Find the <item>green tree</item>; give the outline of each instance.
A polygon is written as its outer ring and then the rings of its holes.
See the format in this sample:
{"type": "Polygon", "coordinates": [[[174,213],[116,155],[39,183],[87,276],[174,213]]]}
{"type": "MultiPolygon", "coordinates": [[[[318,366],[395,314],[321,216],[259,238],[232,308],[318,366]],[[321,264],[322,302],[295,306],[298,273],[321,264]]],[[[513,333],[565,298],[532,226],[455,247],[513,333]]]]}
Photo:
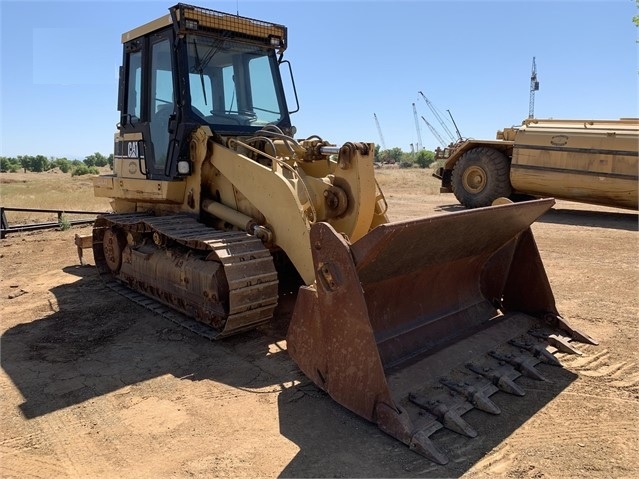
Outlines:
{"type": "Polygon", "coordinates": [[[108,157],[107,160],[107,162],[111,170],[113,170],[114,166],[114,156],[112,152],[108,157]]]}
{"type": "Polygon", "coordinates": [[[100,167],[104,167],[108,165],[108,158],[101,154],[96,152],[94,155],[96,159],[96,163],[95,166],[100,167]]]}
{"type": "Polygon", "coordinates": [[[72,176],[80,176],[90,174],[99,174],[99,172],[95,166],[87,166],[86,164],[82,163],[73,168],[72,172],[72,176]]]}
{"type": "Polygon", "coordinates": [[[394,161],[395,162],[400,162],[404,156],[404,152],[399,147],[395,147],[390,150],[389,149],[390,156],[394,161]]]}
{"type": "Polygon", "coordinates": [[[398,161],[400,168],[411,168],[414,166],[415,162],[415,157],[414,153],[404,152],[400,150],[401,151],[401,155],[399,160],[398,161]]]}
{"type": "Polygon", "coordinates": [[[64,173],[68,173],[70,170],[71,172],[72,164],[67,158],[57,158],[53,163],[55,167],[57,167],[64,173]]]}
{"type": "Polygon", "coordinates": [[[375,161],[377,161],[381,163],[390,163],[390,158],[388,152],[388,150],[380,150],[378,156],[376,156],[375,161]]]}
{"type": "Polygon", "coordinates": [[[89,173],[89,167],[85,164],[81,164],[73,167],[72,173],[71,171],[72,176],[78,176],[85,175],[89,173]]]}
{"type": "Polygon", "coordinates": [[[0,171],[5,172],[10,172],[14,173],[17,172],[21,165],[19,159],[12,157],[0,157],[0,171]]]}
{"type": "Polygon", "coordinates": [[[20,156],[19,154],[18,159],[23,170],[26,174],[26,171],[30,170],[30,157],[21,155],[20,156]]]}
{"type": "Polygon", "coordinates": [[[108,158],[98,152],[97,152],[84,158],[84,163],[89,167],[93,166],[98,167],[105,167],[108,163],[108,158]]]}
{"type": "Polygon", "coordinates": [[[51,167],[49,160],[45,156],[41,155],[39,155],[30,158],[30,170],[34,172],[43,172],[49,170],[51,167]]]}
{"type": "Polygon", "coordinates": [[[420,150],[416,156],[415,163],[421,168],[426,168],[430,166],[434,161],[435,153],[429,150],[420,150]]]}

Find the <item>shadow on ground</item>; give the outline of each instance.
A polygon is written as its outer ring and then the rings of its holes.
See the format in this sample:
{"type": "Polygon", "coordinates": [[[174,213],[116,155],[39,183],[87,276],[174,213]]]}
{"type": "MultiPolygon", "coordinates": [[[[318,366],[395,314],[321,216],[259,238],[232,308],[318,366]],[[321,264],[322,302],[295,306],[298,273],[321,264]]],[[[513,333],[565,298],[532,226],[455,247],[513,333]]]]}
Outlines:
{"type": "MultiPolygon", "coordinates": [[[[565,369],[539,366],[552,381],[536,385],[525,398],[512,397],[500,392],[492,397],[503,411],[501,415],[494,416],[474,410],[463,416],[478,432],[478,438],[470,439],[442,429],[431,437],[452,460],[447,466],[438,466],[418,455],[368,422],[337,404],[304,377],[283,348],[275,353],[270,345],[283,343],[291,301],[282,301],[280,318],[270,327],[216,343],[195,335],[121,297],[103,286],[93,267],[72,267],[64,270],[82,277],[81,281],[56,287],[52,290],[58,302],[58,311],[34,321],[12,327],[2,335],[2,366],[25,399],[20,408],[26,418],[33,418],[92,399],[127,386],[166,374],[195,381],[213,381],[248,390],[298,381],[298,386],[285,389],[278,396],[280,433],[299,447],[299,452],[281,472],[280,477],[403,477],[407,476],[454,477],[462,474],[574,381],[576,376],[565,369]]],[[[526,388],[528,379],[521,377],[518,381],[526,388]]]]}
{"type": "Polygon", "coordinates": [[[528,392],[525,397],[516,397],[500,392],[490,397],[503,412],[496,416],[474,409],[464,415],[464,419],[476,429],[478,437],[468,438],[445,429],[440,430],[430,437],[451,460],[446,466],[437,465],[409,450],[407,446],[380,431],[375,425],[364,420],[337,405],[323,392],[310,393],[298,401],[294,390],[283,391],[278,397],[281,433],[300,447],[300,451],[281,473],[279,477],[326,477],[326,471],[332,471],[335,477],[460,477],[494,448],[506,441],[509,436],[576,379],[575,375],[568,370],[549,366],[540,365],[536,367],[550,380],[540,386],[539,382],[522,377],[516,381],[528,392]]]}
{"type": "MultiPolygon", "coordinates": [[[[639,216],[636,212],[629,210],[627,212],[616,209],[604,210],[590,209],[582,209],[583,205],[579,208],[570,208],[570,202],[564,203],[560,206],[555,206],[536,221],[546,223],[602,228],[635,231],[639,231],[639,216]]],[[[447,213],[464,211],[466,208],[460,204],[446,204],[439,205],[433,209],[439,213],[447,213]]]]}
{"type": "MultiPolygon", "coordinates": [[[[193,380],[213,380],[239,387],[258,388],[272,384],[274,378],[255,367],[266,356],[270,339],[256,331],[222,342],[215,342],[202,338],[139,306],[105,287],[93,267],[67,267],[65,272],[83,277],[80,281],[55,287],[51,290],[57,299],[58,311],[32,322],[20,324],[9,329],[2,335],[2,366],[20,391],[25,400],[20,409],[27,418],[34,418],[102,395],[120,388],[166,374],[193,380]]],[[[283,382],[293,379],[296,373],[277,378],[283,382]]]]}
{"type": "Polygon", "coordinates": [[[568,225],[582,226],[633,231],[637,231],[639,217],[636,213],[631,211],[625,212],[589,210],[562,208],[554,207],[539,219],[538,222],[568,225]]]}

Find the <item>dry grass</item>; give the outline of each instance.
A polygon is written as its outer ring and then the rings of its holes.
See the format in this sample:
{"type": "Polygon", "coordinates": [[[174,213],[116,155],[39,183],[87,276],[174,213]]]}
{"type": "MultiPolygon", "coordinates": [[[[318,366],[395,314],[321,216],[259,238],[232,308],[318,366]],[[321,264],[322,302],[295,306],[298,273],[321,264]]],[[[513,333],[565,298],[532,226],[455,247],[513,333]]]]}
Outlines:
{"type": "Polygon", "coordinates": [[[391,196],[395,194],[411,194],[417,196],[439,194],[440,181],[432,176],[433,170],[428,168],[423,169],[418,168],[401,169],[397,167],[385,166],[375,170],[377,180],[382,190],[386,196],[391,196]]]}
{"type": "MultiPolygon", "coordinates": [[[[110,207],[108,198],[94,198],[92,182],[89,175],[72,177],[70,173],[65,174],[58,171],[40,173],[0,173],[0,206],[7,207],[93,211],[108,211],[110,207]]],[[[57,214],[6,211],[6,217],[9,225],[25,224],[36,222],[57,222],[57,214]]],[[[65,215],[67,219],[87,219],[90,217],[84,216],[65,215]]]]}
{"type": "MultiPolygon", "coordinates": [[[[0,205],[6,207],[98,211],[108,211],[110,207],[108,199],[94,197],[90,175],[76,177],[56,171],[42,173],[0,173],[0,205]]],[[[431,176],[433,170],[420,168],[402,169],[392,166],[386,166],[375,169],[376,176],[382,190],[389,199],[396,195],[417,197],[439,193],[439,181],[431,176]]],[[[7,211],[6,215],[8,223],[12,225],[42,222],[57,221],[57,214],[7,211]]],[[[85,216],[66,215],[67,219],[89,218],[85,216]]]]}

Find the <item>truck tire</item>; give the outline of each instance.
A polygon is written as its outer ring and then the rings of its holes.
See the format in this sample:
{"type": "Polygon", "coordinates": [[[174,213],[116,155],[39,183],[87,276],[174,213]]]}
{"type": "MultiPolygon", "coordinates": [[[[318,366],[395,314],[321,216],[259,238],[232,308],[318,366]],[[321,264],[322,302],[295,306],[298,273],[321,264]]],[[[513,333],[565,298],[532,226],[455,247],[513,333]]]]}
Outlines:
{"type": "Polygon", "coordinates": [[[484,147],[476,147],[464,153],[455,165],[452,174],[452,187],[454,194],[460,203],[468,208],[474,208],[488,206],[497,198],[510,196],[512,192],[509,176],[510,165],[507,156],[502,152],[492,148],[484,147]]]}

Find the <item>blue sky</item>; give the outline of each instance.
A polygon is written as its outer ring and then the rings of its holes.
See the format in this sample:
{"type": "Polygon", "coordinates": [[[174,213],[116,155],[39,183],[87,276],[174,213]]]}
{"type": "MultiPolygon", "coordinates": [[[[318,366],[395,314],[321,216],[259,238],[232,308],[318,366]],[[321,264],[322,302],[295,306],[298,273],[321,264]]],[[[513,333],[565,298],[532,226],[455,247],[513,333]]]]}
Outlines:
{"type": "MultiPolygon", "coordinates": [[[[531,63],[535,56],[540,89],[535,96],[535,116],[559,118],[614,118],[639,116],[637,39],[639,30],[630,19],[638,12],[634,0],[592,0],[358,1],[299,0],[295,1],[188,0],[197,5],[288,25],[289,45],[284,57],[292,63],[301,109],[292,116],[300,138],[316,135],[339,145],[347,141],[380,141],[373,114],[377,114],[387,148],[398,147],[406,151],[418,141],[412,106],[445,137],[445,133],[418,92],[422,91],[446,121],[449,109],[464,137],[494,139],[496,130],[519,123],[528,116],[531,63]]],[[[175,1],[22,1],[0,0],[0,156],[35,155],[82,158],[95,152],[111,154],[118,113],[116,109],[118,67],[121,60],[121,33],[166,14],[175,1]]],[[[420,117],[419,121],[423,146],[432,150],[439,144],[420,117]]]]}

